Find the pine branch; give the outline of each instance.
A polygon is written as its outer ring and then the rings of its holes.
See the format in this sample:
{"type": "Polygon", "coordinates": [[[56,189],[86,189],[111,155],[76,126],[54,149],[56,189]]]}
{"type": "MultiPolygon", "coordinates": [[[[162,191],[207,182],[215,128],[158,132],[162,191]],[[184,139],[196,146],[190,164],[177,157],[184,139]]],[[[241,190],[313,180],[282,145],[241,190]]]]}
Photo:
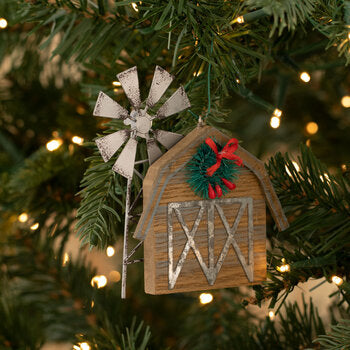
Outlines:
{"type": "Polygon", "coordinates": [[[106,350],[110,349],[115,348],[117,344],[120,344],[120,349],[125,350],[146,350],[151,336],[151,331],[150,333],[149,327],[144,327],[143,321],[136,325],[136,318],[133,318],[130,328],[126,327],[124,331],[122,332],[119,326],[110,322],[111,321],[106,318],[105,317],[102,327],[96,328],[95,333],[90,338],[85,337],[77,338],[82,342],[86,341],[90,344],[92,344],[92,349],[101,350],[106,350]]]}
{"type": "Polygon", "coordinates": [[[81,183],[82,190],[77,194],[81,195],[82,199],[77,215],[78,220],[76,224],[77,233],[82,241],[82,243],[88,243],[92,246],[98,246],[102,248],[115,239],[118,231],[123,229],[116,223],[121,222],[121,218],[123,207],[123,190],[117,179],[116,175],[112,169],[114,158],[105,164],[96,151],[95,155],[86,159],[91,162],[91,167],[86,170],[84,177],[81,183]]]}
{"type": "Polygon", "coordinates": [[[301,150],[301,155],[298,159],[300,166],[298,170],[288,155],[278,154],[268,162],[267,168],[275,188],[290,222],[290,228],[279,234],[270,232],[274,249],[268,255],[269,271],[269,281],[261,286],[256,286],[257,302],[260,303],[263,299],[272,297],[271,308],[281,297],[280,292],[286,297],[299,282],[303,282],[311,278],[319,278],[325,276],[330,282],[333,275],[341,276],[345,281],[339,287],[343,297],[349,304],[349,287],[348,287],[350,256],[346,247],[349,242],[350,224],[350,202],[349,179],[341,175],[331,175],[326,168],[312,153],[305,145],[301,150]],[[290,272],[280,271],[279,266],[283,265],[281,258],[285,258],[286,262],[290,267],[290,272]],[[339,245],[340,240],[343,244],[339,245]]]}
{"type": "Polygon", "coordinates": [[[22,212],[26,210],[35,216],[42,213],[42,208],[45,207],[48,212],[62,212],[66,213],[76,206],[76,202],[73,196],[78,182],[81,175],[81,166],[83,163],[83,155],[78,152],[71,154],[65,146],[62,146],[54,152],[50,152],[43,148],[39,150],[25,160],[23,164],[16,172],[12,174],[7,183],[5,188],[2,189],[2,203],[8,203],[8,209],[16,212],[22,212]],[[65,176],[69,171],[70,177],[65,176]]]}
{"type": "Polygon", "coordinates": [[[51,341],[66,341],[77,342],[88,339],[92,348],[101,349],[107,349],[119,347],[126,350],[145,350],[150,338],[150,332],[148,327],[144,327],[142,322],[136,326],[136,322],[130,314],[130,308],[124,311],[119,292],[111,286],[101,289],[91,286],[91,278],[97,273],[85,260],[81,255],[75,258],[64,259],[66,242],[71,232],[72,221],[64,221],[62,217],[58,217],[52,225],[54,230],[59,230],[61,234],[54,234],[50,226],[43,224],[34,234],[15,226],[13,230],[17,233],[1,244],[0,266],[0,314],[2,322],[0,322],[0,345],[9,346],[14,349],[18,346],[31,345],[30,349],[39,349],[44,342],[51,341]],[[56,237],[64,237],[58,242],[56,237]],[[59,242],[60,249],[55,248],[59,242]],[[27,321],[34,316],[32,322],[27,321]],[[119,314],[124,314],[121,319],[119,314]],[[113,304],[113,310],[109,309],[113,304]]]}
{"type": "Polygon", "coordinates": [[[286,28],[290,31],[295,30],[298,24],[304,23],[308,17],[312,14],[315,9],[316,4],[316,0],[305,0],[301,1],[297,0],[250,0],[246,1],[247,4],[250,9],[262,8],[264,12],[268,15],[273,16],[273,23],[270,34],[271,37],[278,28],[278,34],[281,35],[283,30],[286,28]]]}
{"type": "Polygon", "coordinates": [[[310,18],[311,23],[313,24],[315,28],[328,38],[328,42],[327,49],[336,46],[340,57],[344,56],[346,60],[346,64],[350,64],[350,46],[349,31],[350,19],[349,15],[350,11],[350,6],[348,1],[343,1],[329,0],[327,1],[322,1],[318,7],[315,15],[310,18]]]}
{"type": "Polygon", "coordinates": [[[330,350],[335,350],[350,349],[350,320],[341,320],[337,325],[331,326],[331,331],[326,335],[320,335],[315,341],[319,342],[321,346],[325,349],[330,350]]]}

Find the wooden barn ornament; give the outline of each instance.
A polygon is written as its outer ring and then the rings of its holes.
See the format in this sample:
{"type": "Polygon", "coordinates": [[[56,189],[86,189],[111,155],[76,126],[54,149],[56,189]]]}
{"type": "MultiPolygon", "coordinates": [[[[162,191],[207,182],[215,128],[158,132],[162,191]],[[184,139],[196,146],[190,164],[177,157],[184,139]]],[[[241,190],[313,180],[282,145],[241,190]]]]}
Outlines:
{"type": "Polygon", "coordinates": [[[211,126],[198,126],[151,165],[143,182],[143,211],[133,237],[144,242],[144,270],[145,292],[151,294],[163,294],[223,288],[245,285],[256,284],[266,279],[266,203],[279,230],[288,228],[288,222],[262,162],[238,145],[236,153],[243,161],[244,166],[240,169],[235,191],[231,191],[221,198],[204,200],[194,193],[187,182],[185,167],[192,158],[200,144],[210,137],[222,144],[226,143],[230,138],[211,126]]]}
{"type": "MultiPolygon", "coordinates": [[[[122,148],[113,166],[114,171],[127,178],[123,250],[121,298],[126,298],[126,288],[127,266],[144,260],[145,282],[145,292],[152,294],[162,294],[230,287],[261,282],[266,278],[266,210],[266,202],[279,230],[284,230],[289,226],[280,204],[267,175],[263,163],[239,146],[235,153],[243,162],[244,167],[240,168],[235,190],[231,191],[221,198],[206,200],[196,195],[189,185],[185,169],[200,145],[208,138],[223,144],[230,140],[227,136],[212,127],[204,126],[200,118],[198,127],[186,136],[162,130],[153,130],[152,124],[155,119],[163,119],[191,106],[183,87],[179,87],[163,104],[154,115],[148,114],[156,105],[175,78],[157,65],[147,99],[141,102],[137,68],[133,67],[117,75],[122,87],[132,107],[130,112],[100,91],[93,114],[97,116],[123,120],[126,128],[97,139],[96,144],[105,162],[109,161],[118,150],[122,148]],[[134,235],[140,242],[128,253],[129,225],[133,208],[140,197],[141,190],[132,203],[131,198],[132,181],[134,174],[142,178],[135,166],[149,161],[150,166],[143,182],[143,211],[134,235]],[[138,139],[146,139],[148,159],[136,161],[138,139]],[[144,259],[131,260],[136,251],[144,242],[144,259]],[[167,149],[167,153],[163,155],[158,143],[167,149]]],[[[220,178],[224,185],[232,189],[234,184],[229,182],[227,178],[220,178]]],[[[208,197],[213,198],[213,191],[208,184],[208,197]]],[[[210,178],[217,190],[216,178],[210,178]]],[[[220,152],[220,164],[224,152],[223,148],[220,152]]]]}

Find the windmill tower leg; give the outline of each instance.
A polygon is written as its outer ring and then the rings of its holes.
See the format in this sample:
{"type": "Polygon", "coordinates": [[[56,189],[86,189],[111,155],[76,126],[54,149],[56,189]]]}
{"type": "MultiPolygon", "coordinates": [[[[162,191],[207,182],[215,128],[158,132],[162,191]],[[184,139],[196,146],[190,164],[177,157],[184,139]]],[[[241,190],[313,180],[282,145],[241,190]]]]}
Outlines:
{"type": "Polygon", "coordinates": [[[126,201],[125,204],[125,216],[124,231],[123,252],[122,273],[121,299],[125,299],[126,297],[126,282],[127,276],[128,254],[128,231],[130,215],[130,202],[131,192],[132,178],[128,178],[127,181],[126,201]]]}

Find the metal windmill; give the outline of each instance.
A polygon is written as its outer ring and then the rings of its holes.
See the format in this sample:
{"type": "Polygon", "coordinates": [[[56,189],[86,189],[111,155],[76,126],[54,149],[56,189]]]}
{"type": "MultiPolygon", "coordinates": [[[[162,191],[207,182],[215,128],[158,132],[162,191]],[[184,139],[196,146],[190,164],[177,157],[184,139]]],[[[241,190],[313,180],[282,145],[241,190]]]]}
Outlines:
{"type": "Polygon", "coordinates": [[[178,88],[175,92],[158,110],[154,115],[148,114],[148,110],[154,106],[161,98],[173,80],[173,76],[157,65],[156,67],[149,93],[144,105],[141,102],[137,67],[136,66],[118,74],[117,77],[132,107],[132,109],[130,113],[107,95],[100,91],[93,114],[95,116],[119,119],[124,120],[124,124],[130,126],[130,128],[121,130],[106,136],[97,139],[96,143],[105,163],[126,143],[112,168],[116,172],[127,178],[127,188],[125,210],[124,242],[123,255],[122,284],[122,290],[121,297],[125,298],[126,285],[127,265],[141,260],[130,261],[131,256],[134,254],[141,244],[140,242],[128,255],[128,228],[131,211],[140,194],[136,198],[134,203],[130,206],[131,188],[131,183],[134,172],[139,175],[135,168],[135,162],[138,142],[137,137],[144,138],[146,141],[149,165],[151,164],[163,154],[156,142],[158,142],[168,150],[183,137],[182,135],[162,130],[153,130],[152,127],[153,120],[163,119],[190,107],[190,103],[183,87],[178,88]]]}

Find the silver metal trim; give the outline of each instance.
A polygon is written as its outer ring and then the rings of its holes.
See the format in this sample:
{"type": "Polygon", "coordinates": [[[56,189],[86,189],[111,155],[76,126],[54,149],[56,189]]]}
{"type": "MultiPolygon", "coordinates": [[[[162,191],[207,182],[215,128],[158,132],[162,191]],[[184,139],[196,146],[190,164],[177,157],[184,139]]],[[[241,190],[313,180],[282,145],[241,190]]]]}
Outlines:
{"type": "Polygon", "coordinates": [[[253,220],[253,199],[249,197],[243,197],[241,198],[229,198],[213,200],[207,200],[169,203],[167,213],[168,241],[168,257],[169,261],[168,268],[168,277],[169,289],[173,289],[185,262],[189,250],[192,249],[210,286],[214,284],[232,244],[233,248],[249,282],[254,281],[253,220]],[[208,242],[208,251],[209,263],[207,267],[200,252],[196,246],[194,238],[205,211],[207,212],[208,242]],[[174,250],[173,243],[174,239],[173,228],[173,214],[174,212],[187,238],[187,241],[176,265],[174,263],[174,250]],[[235,238],[235,234],[246,209],[248,217],[248,264],[242,253],[235,238]],[[227,233],[227,239],[223,248],[215,264],[214,248],[215,234],[215,208],[219,215],[227,233]],[[191,231],[188,228],[181,213],[181,208],[199,208],[199,210],[191,231]],[[231,228],[221,206],[229,204],[240,204],[235,220],[231,228]]]}

